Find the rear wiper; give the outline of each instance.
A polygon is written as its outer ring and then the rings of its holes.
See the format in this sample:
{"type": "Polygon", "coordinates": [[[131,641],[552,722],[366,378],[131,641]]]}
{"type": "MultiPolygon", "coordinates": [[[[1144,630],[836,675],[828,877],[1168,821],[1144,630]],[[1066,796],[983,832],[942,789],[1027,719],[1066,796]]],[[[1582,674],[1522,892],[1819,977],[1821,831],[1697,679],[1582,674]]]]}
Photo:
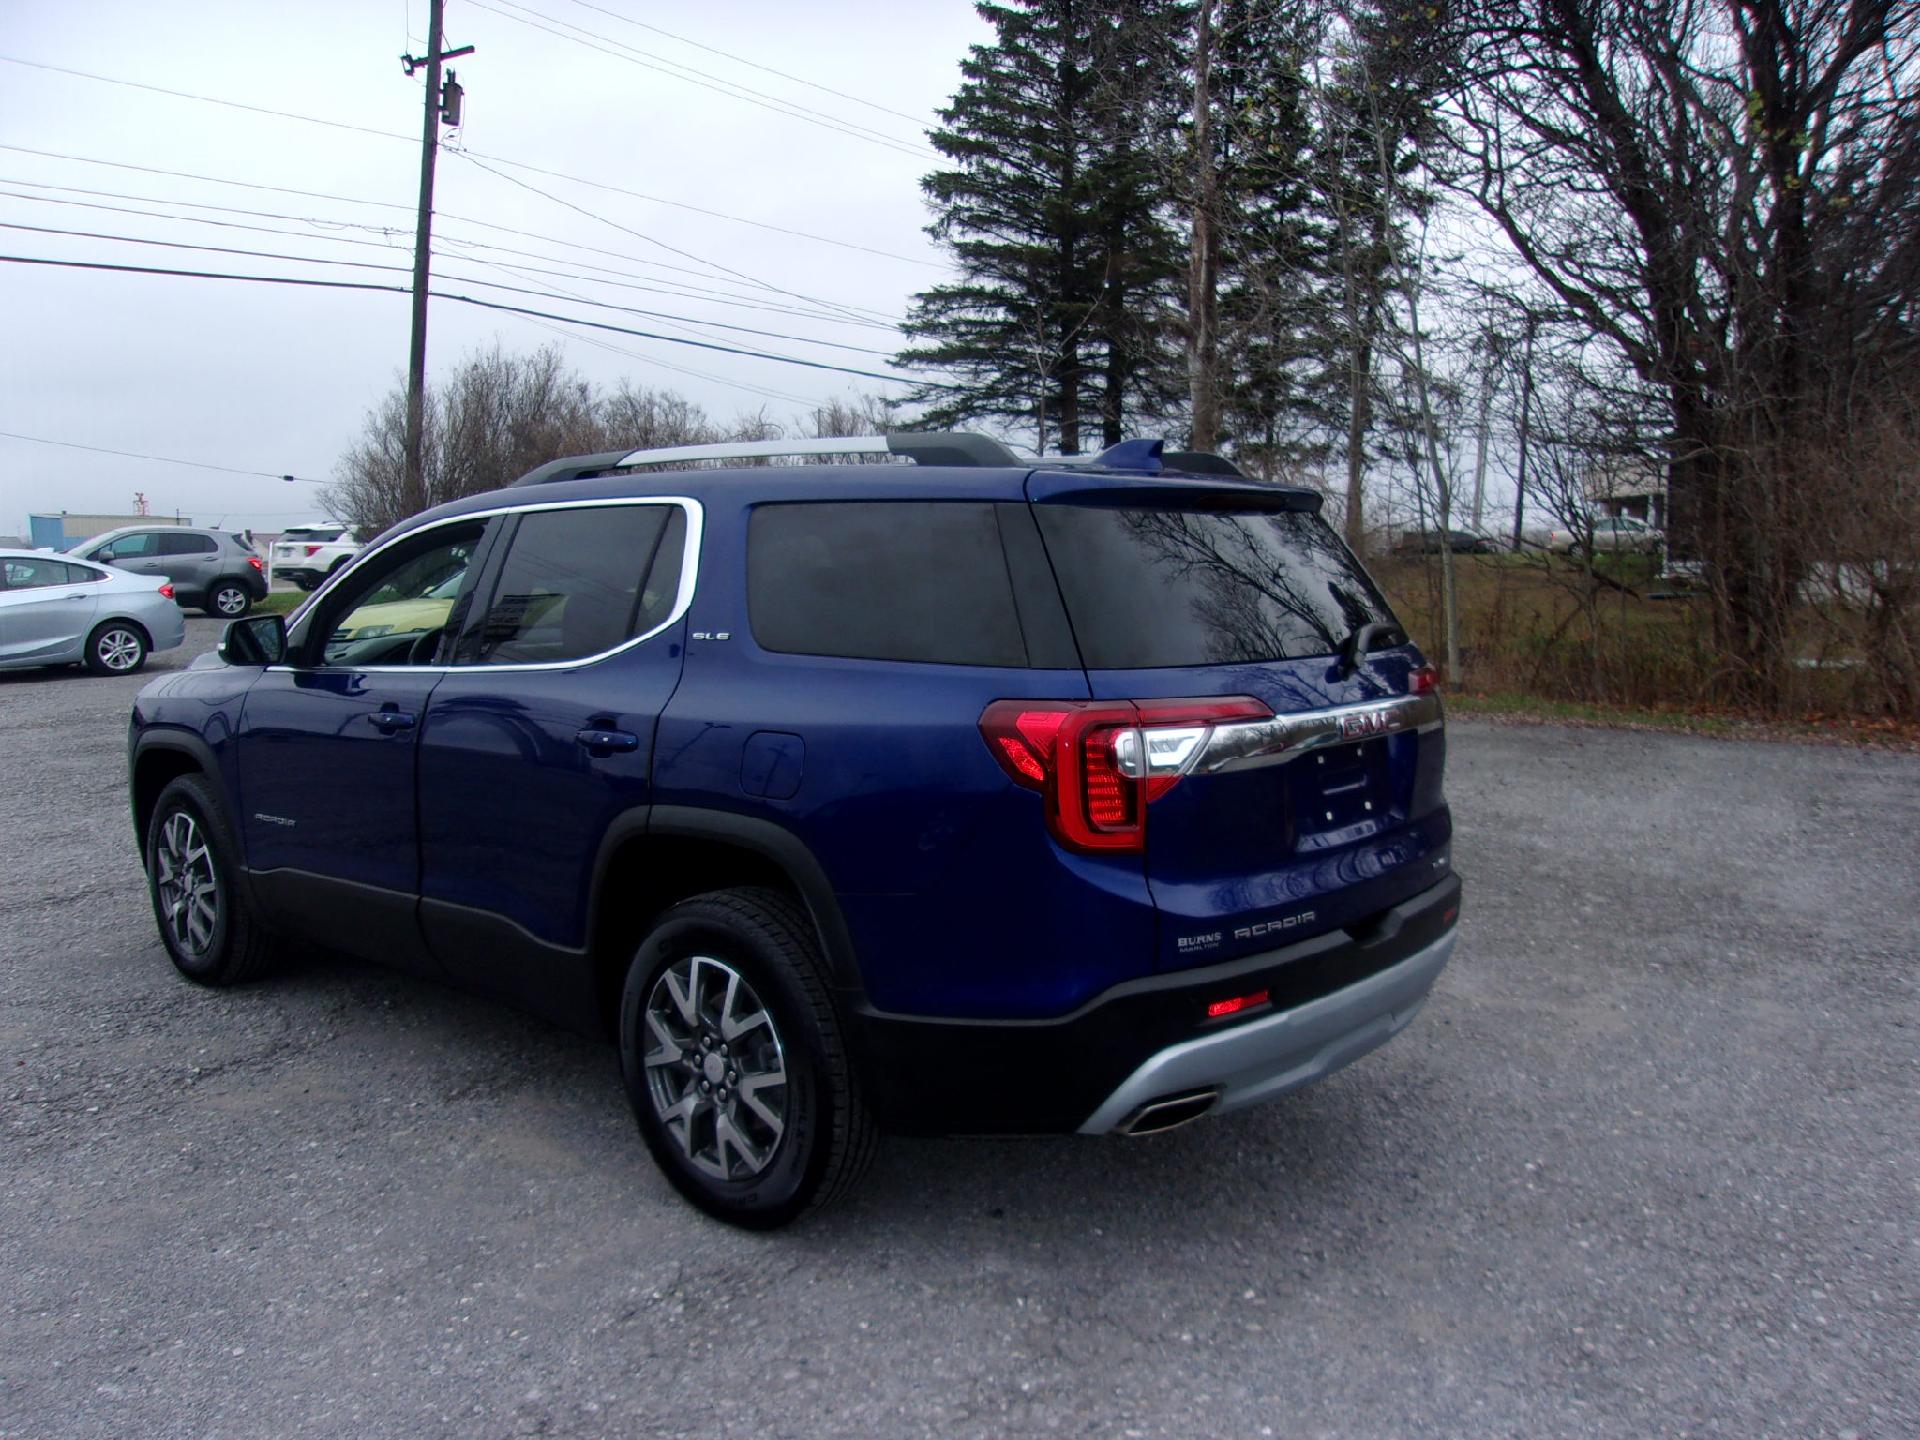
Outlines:
{"type": "Polygon", "coordinates": [[[1398,627],[1385,622],[1369,621],[1358,626],[1342,641],[1337,653],[1336,663],[1331,679],[1342,679],[1356,671],[1363,656],[1373,648],[1376,637],[1400,634],[1398,627]]]}

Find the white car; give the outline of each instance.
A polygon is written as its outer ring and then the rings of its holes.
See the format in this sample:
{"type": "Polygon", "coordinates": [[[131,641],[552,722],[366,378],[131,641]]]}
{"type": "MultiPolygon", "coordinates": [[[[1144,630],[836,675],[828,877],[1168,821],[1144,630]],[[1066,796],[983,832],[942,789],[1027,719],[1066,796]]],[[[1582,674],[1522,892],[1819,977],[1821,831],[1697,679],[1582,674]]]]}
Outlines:
{"type": "MultiPolygon", "coordinates": [[[[1658,553],[1665,541],[1663,532],[1632,516],[1601,516],[1592,521],[1592,548],[1597,553],[1615,552],[1658,553]]],[[[1588,538],[1582,533],[1556,527],[1547,533],[1546,548],[1556,554],[1571,555],[1586,546],[1588,538]]]]}
{"type": "Polygon", "coordinates": [[[147,576],[47,552],[0,549],[0,669],[84,663],[94,674],[132,674],[143,666],[150,652],[178,647],[185,639],[185,619],[165,576],[147,576]]]}
{"type": "Polygon", "coordinates": [[[289,579],[302,590],[311,591],[328,578],[359,550],[363,542],[358,532],[343,524],[327,523],[290,527],[271,545],[269,557],[273,579],[289,579]]]}

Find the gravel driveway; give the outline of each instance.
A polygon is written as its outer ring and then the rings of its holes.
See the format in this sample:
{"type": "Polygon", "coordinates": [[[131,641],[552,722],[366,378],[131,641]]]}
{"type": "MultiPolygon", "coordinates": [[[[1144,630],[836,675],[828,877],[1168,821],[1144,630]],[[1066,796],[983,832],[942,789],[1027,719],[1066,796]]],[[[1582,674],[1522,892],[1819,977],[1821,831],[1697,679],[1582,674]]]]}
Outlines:
{"type": "MultiPolygon", "coordinates": [[[[155,941],[124,802],[124,719],[137,683],[72,674],[0,675],[0,1436],[1268,1436],[1912,1436],[1920,1433],[1920,1034],[1915,972],[1920,856],[1920,759],[1855,751],[1609,732],[1455,724],[1450,789],[1468,892],[1463,944],[1422,1019],[1394,1044],[1323,1085],[1269,1106],[1146,1140],[893,1141],[852,1203],[772,1238],[735,1233],[696,1216],[652,1170],[624,1105],[614,1052],[482,1002],[358,964],[309,959],[240,992],[206,993],[177,980],[155,941]]],[[[215,625],[197,619],[167,667],[214,643],[215,625]]]]}

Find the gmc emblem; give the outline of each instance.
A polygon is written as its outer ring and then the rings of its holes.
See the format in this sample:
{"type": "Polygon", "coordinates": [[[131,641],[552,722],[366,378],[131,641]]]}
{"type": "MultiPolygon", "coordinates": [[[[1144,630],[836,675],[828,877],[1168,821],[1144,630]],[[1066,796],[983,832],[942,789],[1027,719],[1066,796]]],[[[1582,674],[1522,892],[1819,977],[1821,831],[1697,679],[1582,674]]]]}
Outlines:
{"type": "Polygon", "coordinates": [[[1385,709],[1343,716],[1341,721],[1342,735],[1349,739],[1359,739],[1387,732],[1390,726],[1390,715],[1385,709]]]}

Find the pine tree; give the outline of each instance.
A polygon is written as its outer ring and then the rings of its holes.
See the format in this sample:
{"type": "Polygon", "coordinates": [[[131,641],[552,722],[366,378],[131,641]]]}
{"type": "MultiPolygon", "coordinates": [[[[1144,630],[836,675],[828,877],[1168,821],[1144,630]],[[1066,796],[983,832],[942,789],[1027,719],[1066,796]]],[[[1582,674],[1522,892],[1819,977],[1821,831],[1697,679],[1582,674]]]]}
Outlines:
{"type": "Polygon", "coordinates": [[[1157,203],[1151,147],[1179,66],[1171,43],[1179,7],[1170,0],[1015,0],[976,7],[996,31],[995,43],[975,46],[962,64],[963,82],[931,140],[953,164],[922,181],[936,217],[928,231],[949,249],[961,278],[918,295],[905,328],[912,342],[898,359],[903,366],[943,371],[948,378],[923,384],[911,399],[926,406],[921,423],[938,426],[981,420],[1031,424],[1043,451],[1056,440],[1062,453],[1078,453],[1096,425],[1106,443],[1119,441],[1132,413],[1164,405],[1170,367],[1166,305],[1178,266],[1177,241],[1157,203]]]}

